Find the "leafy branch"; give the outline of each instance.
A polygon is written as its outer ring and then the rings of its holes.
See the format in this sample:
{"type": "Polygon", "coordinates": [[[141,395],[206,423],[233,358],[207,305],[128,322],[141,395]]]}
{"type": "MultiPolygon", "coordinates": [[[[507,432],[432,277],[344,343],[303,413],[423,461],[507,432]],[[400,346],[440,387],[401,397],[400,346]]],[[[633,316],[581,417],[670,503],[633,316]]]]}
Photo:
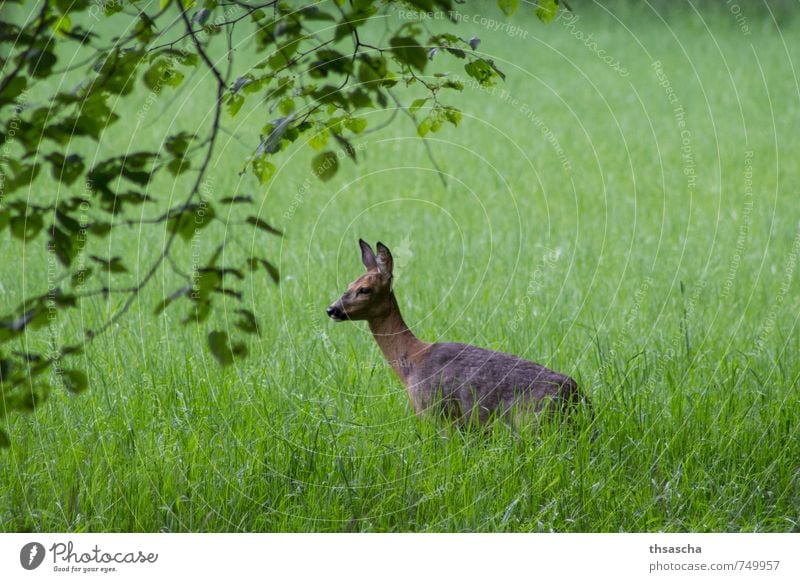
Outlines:
{"type": "MultiPolygon", "coordinates": [[[[221,197],[207,191],[221,131],[253,146],[241,169],[257,185],[269,184],[276,171],[273,160],[298,141],[315,150],[311,170],[322,182],[335,178],[342,158],[356,161],[356,141],[403,116],[411,121],[440,177],[445,176],[425,137],[461,121],[461,111],[445,103],[442,95],[464,89],[445,72],[431,72],[433,58],[444,66],[458,64],[479,83],[487,86],[504,78],[500,69],[477,49],[476,39],[464,40],[456,32],[459,23],[450,21],[451,32],[429,33],[418,23],[394,18],[397,7],[451,13],[452,0],[334,0],[323,3],[167,0],[156,3],[117,0],[98,5],[87,0],[10,1],[0,39],[0,234],[13,246],[40,249],[55,266],[46,286],[0,316],[0,419],[12,412],[36,409],[57,384],[75,393],[90,385],[85,372],[68,366],[71,357],[119,324],[162,268],[176,275],[181,283],[153,308],[156,315],[185,306],[182,323],[204,325],[221,297],[243,302],[242,281],[259,270],[277,284],[281,273],[268,258],[251,254],[237,239],[240,231],[257,231],[270,238],[284,235],[268,218],[247,211],[259,201],[252,195],[234,192],[221,197]],[[171,132],[157,146],[137,151],[115,147],[110,128],[158,102],[167,103],[187,84],[187,76],[211,96],[209,123],[200,132],[171,132]],[[164,233],[163,245],[134,278],[122,252],[107,241],[112,233],[117,246],[132,229],[164,233]],[[119,302],[106,318],[68,341],[58,340],[52,331],[58,321],[73,318],[84,301],[112,301],[119,302]],[[179,240],[189,244],[202,232],[214,242],[212,251],[200,264],[184,265],[175,250],[179,240]],[[246,109],[264,122],[261,131],[227,129],[224,123],[246,109]],[[166,176],[183,195],[177,204],[160,195],[154,181],[166,176]],[[391,108],[382,122],[370,128],[363,112],[391,108]],[[236,58],[244,45],[257,61],[243,64],[236,58]],[[223,253],[229,239],[238,243],[237,253],[223,253]],[[374,22],[382,22],[389,34],[381,34],[374,22]],[[217,210],[221,204],[230,208],[225,218],[217,210]],[[77,86],[64,81],[80,73],[77,86]],[[50,341],[43,341],[42,330],[50,329],[50,341]]],[[[208,349],[222,366],[248,353],[245,342],[213,328],[207,333],[208,349]]],[[[238,334],[259,334],[257,316],[243,305],[236,309],[238,334]]],[[[540,0],[536,13],[544,21],[552,20],[559,3],[540,0]]],[[[500,0],[497,5],[509,15],[519,3],[500,0]]],[[[9,437],[0,429],[0,445],[9,445],[9,437]]]]}

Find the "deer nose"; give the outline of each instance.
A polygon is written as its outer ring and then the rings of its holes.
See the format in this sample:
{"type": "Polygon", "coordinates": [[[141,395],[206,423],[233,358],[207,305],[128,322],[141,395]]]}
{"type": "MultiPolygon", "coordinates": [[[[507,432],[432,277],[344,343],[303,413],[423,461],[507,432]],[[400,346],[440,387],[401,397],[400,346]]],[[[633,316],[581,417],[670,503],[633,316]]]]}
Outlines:
{"type": "Polygon", "coordinates": [[[329,317],[336,320],[343,319],[343,316],[341,310],[335,306],[331,306],[327,308],[326,312],[329,317]]]}

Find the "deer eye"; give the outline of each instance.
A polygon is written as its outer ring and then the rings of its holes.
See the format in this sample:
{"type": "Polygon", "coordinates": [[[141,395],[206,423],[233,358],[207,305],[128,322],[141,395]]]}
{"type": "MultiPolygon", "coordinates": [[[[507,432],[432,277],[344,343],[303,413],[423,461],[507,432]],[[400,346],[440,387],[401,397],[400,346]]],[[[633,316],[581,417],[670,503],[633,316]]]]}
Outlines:
{"type": "Polygon", "coordinates": [[[360,295],[368,295],[370,292],[371,294],[371,289],[367,287],[361,287],[360,289],[359,287],[357,294],[360,295]]]}

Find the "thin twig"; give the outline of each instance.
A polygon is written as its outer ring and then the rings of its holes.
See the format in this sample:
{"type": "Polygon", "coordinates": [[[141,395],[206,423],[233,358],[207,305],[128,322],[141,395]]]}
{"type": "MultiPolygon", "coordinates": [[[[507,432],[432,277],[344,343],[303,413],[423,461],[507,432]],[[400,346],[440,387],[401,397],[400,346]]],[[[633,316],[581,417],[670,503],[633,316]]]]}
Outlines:
{"type": "MultiPolygon", "coordinates": [[[[446,175],[437,162],[432,150],[429,142],[424,136],[420,136],[421,141],[422,140],[427,152],[430,161],[437,173],[443,185],[446,187],[448,186],[446,175]]],[[[413,114],[405,108],[393,92],[387,88],[387,92],[393,100],[399,109],[401,109],[411,120],[417,130],[419,129],[419,125],[413,114]]]]}
{"type": "MultiPolygon", "coordinates": [[[[194,198],[198,194],[204,178],[210,164],[215,147],[216,140],[219,130],[225,85],[224,80],[195,35],[185,11],[181,10],[181,16],[188,31],[202,60],[209,68],[217,83],[217,95],[212,126],[208,141],[206,155],[200,168],[195,182],[182,206],[184,210],[189,208],[194,198]]],[[[95,330],[86,330],[84,342],[76,346],[66,346],[55,356],[49,360],[49,364],[60,360],[63,356],[75,350],[80,349],[116,324],[130,308],[143,288],[149,283],[162,263],[168,259],[170,250],[177,234],[177,230],[172,228],[161,253],[137,284],[129,288],[130,294],[120,308],[103,324],[95,330]]]]}

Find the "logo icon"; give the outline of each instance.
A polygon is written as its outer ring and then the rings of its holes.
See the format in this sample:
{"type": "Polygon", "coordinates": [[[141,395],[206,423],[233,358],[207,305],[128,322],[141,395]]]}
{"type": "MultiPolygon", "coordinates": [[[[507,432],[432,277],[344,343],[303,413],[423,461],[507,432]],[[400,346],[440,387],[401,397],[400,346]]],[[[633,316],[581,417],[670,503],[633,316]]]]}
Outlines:
{"type": "Polygon", "coordinates": [[[20,552],[20,562],[23,568],[27,570],[33,570],[40,566],[45,557],[45,549],[43,545],[37,542],[30,542],[23,546],[20,552]]]}

